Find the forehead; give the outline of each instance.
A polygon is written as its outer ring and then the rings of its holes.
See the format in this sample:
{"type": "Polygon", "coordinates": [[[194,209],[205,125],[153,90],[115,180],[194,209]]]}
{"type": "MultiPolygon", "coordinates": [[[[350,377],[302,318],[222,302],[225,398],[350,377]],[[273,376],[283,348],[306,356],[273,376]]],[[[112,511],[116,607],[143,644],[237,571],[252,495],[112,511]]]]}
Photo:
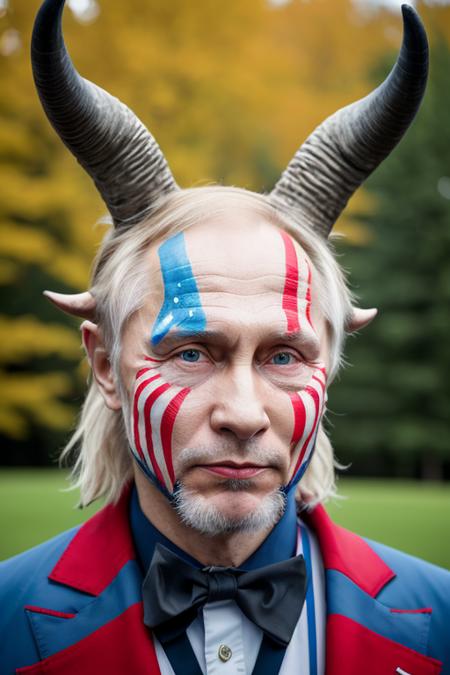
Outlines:
{"type": "Polygon", "coordinates": [[[203,281],[202,276],[211,278],[211,275],[231,280],[235,279],[256,289],[262,286],[278,287],[284,272],[283,244],[279,230],[261,218],[254,215],[234,213],[229,218],[213,223],[203,223],[192,228],[185,233],[186,247],[200,285],[203,281]]]}
{"type": "Polygon", "coordinates": [[[297,338],[314,351],[318,347],[323,321],[318,306],[312,265],[300,245],[285,232],[260,215],[244,210],[230,209],[226,215],[195,224],[185,231],[154,244],[149,252],[150,291],[148,302],[139,314],[143,328],[152,322],[151,343],[153,347],[168,347],[175,341],[190,336],[221,335],[223,340],[241,344],[245,339],[270,340],[289,334],[291,339],[297,338]]]}
{"type": "Polygon", "coordinates": [[[245,293],[268,291],[283,292],[285,282],[287,261],[285,239],[289,238],[295,251],[298,264],[298,274],[300,283],[308,281],[308,271],[312,266],[306,254],[298,243],[276,226],[268,222],[263,216],[235,209],[229,215],[196,224],[183,232],[151,246],[149,253],[149,264],[152,290],[160,294],[164,294],[164,274],[171,271],[174,279],[178,275],[186,278],[191,270],[200,291],[225,290],[231,285],[245,293]],[[189,264],[192,270],[186,269],[189,264]]]}

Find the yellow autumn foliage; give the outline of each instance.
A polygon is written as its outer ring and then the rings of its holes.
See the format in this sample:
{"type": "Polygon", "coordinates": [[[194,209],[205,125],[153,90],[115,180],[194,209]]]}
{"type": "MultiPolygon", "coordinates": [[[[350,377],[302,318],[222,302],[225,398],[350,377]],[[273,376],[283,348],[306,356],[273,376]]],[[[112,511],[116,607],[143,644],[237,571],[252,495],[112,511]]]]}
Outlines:
{"type": "Polygon", "coordinates": [[[20,265],[8,260],[2,260],[0,263],[0,286],[9,286],[14,284],[17,280],[20,275],[20,265]]]}
{"type": "Polygon", "coordinates": [[[12,374],[0,371],[0,432],[15,439],[22,439],[27,437],[30,420],[50,429],[61,430],[69,428],[74,418],[74,412],[72,407],[60,401],[60,397],[69,394],[72,388],[71,378],[67,374],[60,372],[56,372],[44,374],[12,374]]]}
{"type": "MultiPolygon", "coordinates": [[[[383,55],[397,52],[401,37],[400,13],[359,13],[351,0],[292,0],[278,7],[268,0],[230,0],[219,5],[216,0],[113,0],[99,1],[100,13],[95,21],[83,24],[67,6],[64,15],[64,32],[69,50],[79,72],[127,103],[156,136],[180,185],[189,186],[215,181],[262,191],[270,189],[295,151],[316,125],[337,109],[368,93],[374,87],[367,74],[383,55]]],[[[31,76],[29,49],[32,24],[41,0],[9,0],[9,9],[0,16],[0,230],[1,362],[5,371],[0,375],[0,429],[6,437],[26,438],[30,423],[58,430],[70,425],[73,412],[61,399],[74,391],[81,397],[78,372],[79,337],[72,321],[47,308],[41,294],[44,288],[70,292],[86,289],[92,257],[105,229],[94,225],[106,210],[91,181],[56,136],[42,112],[31,76]],[[39,360],[54,355],[67,363],[46,374],[38,372],[39,360]],[[6,31],[17,31],[17,47],[1,52],[6,31]],[[14,372],[14,366],[26,367],[29,372],[14,372]]],[[[367,245],[371,235],[360,218],[375,207],[363,190],[357,192],[335,228],[356,245],[367,245]]],[[[449,7],[431,7],[418,3],[428,28],[438,27],[450,35],[449,7]]]]}
{"type": "Polygon", "coordinates": [[[18,225],[13,222],[0,222],[0,255],[4,257],[21,261],[25,264],[47,264],[57,253],[59,248],[56,241],[47,232],[28,226],[18,225]]]}
{"type": "Polygon", "coordinates": [[[80,347],[81,343],[80,336],[70,328],[57,324],[44,324],[32,315],[26,315],[19,318],[13,318],[0,315],[0,364],[15,363],[20,363],[26,360],[55,355],[69,359],[75,359],[81,355],[80,347]]]}

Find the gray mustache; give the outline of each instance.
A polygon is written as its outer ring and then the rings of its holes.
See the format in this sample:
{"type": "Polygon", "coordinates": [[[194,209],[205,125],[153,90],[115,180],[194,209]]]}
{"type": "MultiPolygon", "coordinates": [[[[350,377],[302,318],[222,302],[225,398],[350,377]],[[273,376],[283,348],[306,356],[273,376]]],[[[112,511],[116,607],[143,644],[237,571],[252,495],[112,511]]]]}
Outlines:
{"type": "Polygon", "coordinates": [[[224,443],[215,443],[214,445],[191,447],[185,448],[181,450],[177,458],[178,470],[186,469],[193,465],[224,461],[233,461],[238,463],[243,461],[279,467],[283,466],[283,460],[279,451],[271,448],[262,448],[257,441],[248,441],[238,447],[236,444],[224,443]]]}

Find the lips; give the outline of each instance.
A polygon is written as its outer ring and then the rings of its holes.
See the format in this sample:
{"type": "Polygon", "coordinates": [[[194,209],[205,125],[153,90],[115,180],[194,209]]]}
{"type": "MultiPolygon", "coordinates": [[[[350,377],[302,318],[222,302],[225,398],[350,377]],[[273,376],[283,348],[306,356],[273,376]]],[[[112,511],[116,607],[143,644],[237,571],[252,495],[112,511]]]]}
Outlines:
{"type": "Polygon", "coordinates": [[[201,465],[198,467],[217,475],[231,479],[248,479],[254,477],[269,467],[246,463],[239,464],[231,462],[224,462],[224,463],[201,465]]]}

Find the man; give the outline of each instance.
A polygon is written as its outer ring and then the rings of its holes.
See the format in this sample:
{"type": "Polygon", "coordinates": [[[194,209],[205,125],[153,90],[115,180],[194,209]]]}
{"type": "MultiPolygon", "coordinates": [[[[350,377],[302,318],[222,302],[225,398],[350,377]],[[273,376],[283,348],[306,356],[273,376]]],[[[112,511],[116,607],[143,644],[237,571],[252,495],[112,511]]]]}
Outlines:
{"type": "Polygon", "coordinates": [[[81,332],[93,375],[79,426],[67,450],[80,446],[75,468],[83,505],[103,495],[109,504],[90,521],[2,565],[1,673],[213,674],[218,673],[401,674],[424,675],[450,672],[446,619],[449,608],[449,575],[442,570],[355,535],[332,524],[320,503],[334,491],[333,453],[322,427],[327,388],[339,368],[345,332],[361,329],[377,311],[352,309],[350,293],[325,238],[352,192],[391,150],[415,115],[424,90],[427,67],[426,36],[415,12],[404,7],[405,37],[399,59],[387,81],[370,96],[331,117],[308,138],[269,197],[223,187],[179,190],[154,139],[126,107],[77,75],[64,48],[60,28],[63,0],[46,0],[37,18],[33,38],[33,68],[39,94],[51,123],[96,182],[115,223],[97,255],[90,292],[74,296],[47,293],[62,310],[84,318],[81,332]]]}

